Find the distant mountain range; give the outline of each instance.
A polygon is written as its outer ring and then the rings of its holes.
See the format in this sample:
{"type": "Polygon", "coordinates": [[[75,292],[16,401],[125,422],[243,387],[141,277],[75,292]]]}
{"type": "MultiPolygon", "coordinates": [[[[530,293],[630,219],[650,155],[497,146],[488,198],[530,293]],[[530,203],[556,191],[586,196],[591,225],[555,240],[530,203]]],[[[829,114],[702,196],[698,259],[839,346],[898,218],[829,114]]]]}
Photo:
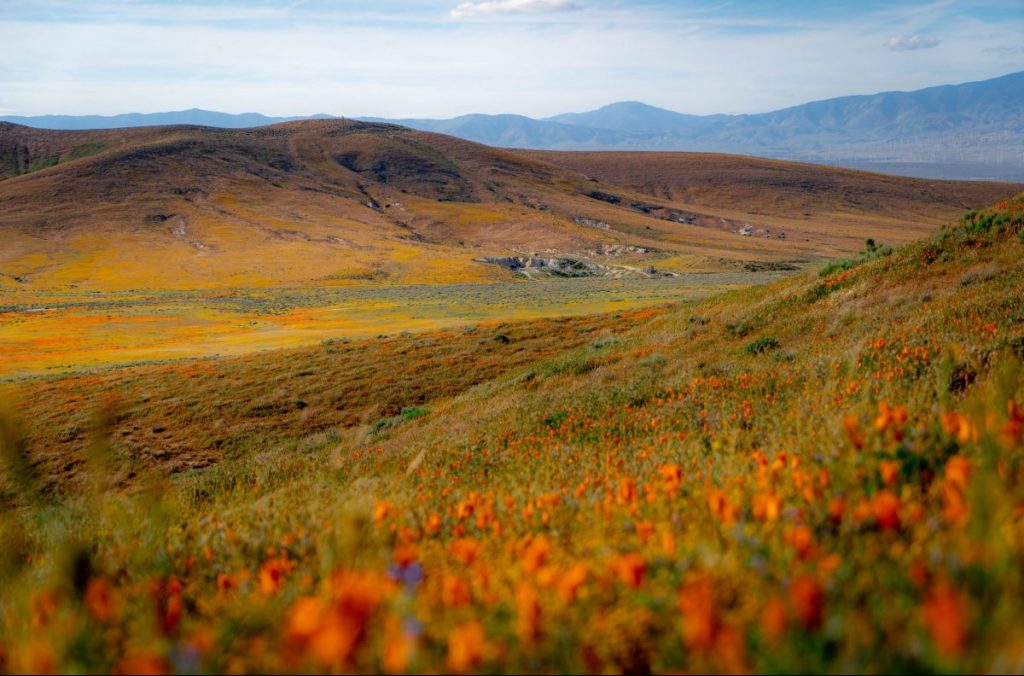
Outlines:
{"type": "MultiPolygon", "coordinates": [[[[451,119],[401,119],[365,118],[453,136],[497,147],[558,150],[708,151],[807,161],[923,177],[1024,180],[1024,71],[984,81],[927,88],[911,92],[891,92],[818,101],[763,114],[697,116],[673,112],[637,102],[618,102],[591,112],[562,114],[542,120],[518,115],[467,115],[451,119]]],[[[4,117],[0,120],[53,129],[113,128],[150,125],[185,124],[238,128],[309,118],[273,118],[253,113],[236,115],[196,110],[174,113],[117,115],[113,117],[83,116],[4,117]]]]}

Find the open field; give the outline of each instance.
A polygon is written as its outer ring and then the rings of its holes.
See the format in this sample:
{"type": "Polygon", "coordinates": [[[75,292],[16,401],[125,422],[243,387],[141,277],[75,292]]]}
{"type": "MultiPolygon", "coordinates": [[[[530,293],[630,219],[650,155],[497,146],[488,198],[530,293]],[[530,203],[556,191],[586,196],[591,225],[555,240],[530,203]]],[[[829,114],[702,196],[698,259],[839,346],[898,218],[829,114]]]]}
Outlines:
{"type": "Polygon", "coordinates": [[[764,271],[691,274],[659,279],[620,279],[594,278],[460,285],[271,288],[243,290],[28,295],[0,294],[0,378],[55,373],[149,361],[240,354],[260,350],[313,344],[326,340],[373,337],[384,334],[435,329],[457,325],[601,313],[703,298],[718,292],[774,280],[787,273],[764,271]]]}
{"type": "Polygon", "coordinates": [[[0,670],[90,672],[682,672],[1020,672],[1024,666],[1024,280],[1024,200],[1023,196],[982,211],[894,251],[881,247],[824,268],[670,307],[402,335],[227,358],[158,364],[5,384],[0,430],[5,470],[0,483],[0,670]]]}

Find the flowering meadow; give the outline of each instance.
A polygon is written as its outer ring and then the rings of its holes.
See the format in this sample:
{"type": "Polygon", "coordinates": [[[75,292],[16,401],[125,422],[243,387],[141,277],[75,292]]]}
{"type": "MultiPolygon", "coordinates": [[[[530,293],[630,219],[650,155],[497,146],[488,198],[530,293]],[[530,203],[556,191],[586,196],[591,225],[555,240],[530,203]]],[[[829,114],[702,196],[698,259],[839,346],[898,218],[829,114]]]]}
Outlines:
{"type": "MultiPolygon", "coordinates": [[[[562,326],[562,350],[530,344],[530,324],[478,333],[479,344],[517,350],[516,365],[452,390],[421,385],[418,398],[316,434],[296,423],[306,406],[289,408],[274,427],[254,425],[215,461],[171,473],[140,463],[120,440],[133,414],[153,402],[132,371],[93,384],[118,406],[95,412],[93,425],[64,446],[35,447],[33,425],[54,400],[32,395],[32,382],[8,386],[9,405],[0,416],[5,470],[0,488],[0,672],[150,673],[343,672],[904,672],[1023,671],[1024,659],[1024,201],[1022,197],[967,216],[927,240],[894,251],[872,245],[862,256],[828,269],[690,304],[562,326]],[[58,483],[42,473],[62,461],[73,465],[58,483]]],[[[180,396],[203,402],[186,422],[193,435],[221,435],[218,399],[231,389],[215,376],[228,365],[212,359],[203,366],[214,374],[194,387],[180,375],[180,396]]],[[[368,346],[322,346],[310,382],[351,383],[350,408],[377,391],[329,364],[368,346]]],[[[468,353],[439,369],[418,369],[400,360],[407,347],[364,367],[383,380],[405,367],[439,382],[475,364],[468,353]]],[[[281,353],[291,369],[309,368],[308,352],[281,353]]]]}

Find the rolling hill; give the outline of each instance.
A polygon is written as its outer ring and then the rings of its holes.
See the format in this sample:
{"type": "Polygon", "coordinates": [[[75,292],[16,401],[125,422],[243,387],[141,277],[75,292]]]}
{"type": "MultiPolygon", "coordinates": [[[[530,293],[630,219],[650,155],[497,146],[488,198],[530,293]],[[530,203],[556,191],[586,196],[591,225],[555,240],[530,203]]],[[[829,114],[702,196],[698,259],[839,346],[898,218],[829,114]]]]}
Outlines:
{"type": "Polygon", "coordinates": [[[180,126],[88,131],[46,131],[0,122],[0,229],[6,245],[0,255],[0,283],[12,290],[80,290],[172,289],[302,285],[467,282],[508,278],[511,272],[476,260],[512,256],[585,261],[592,269],[632,274],[650,265],[667,271],[731,269],[752,262],[799,264],[858,251],[867,237],[898,244],[924,235],[955,214],[1012,194],[1019,188],[1010,184],[934,182],[893,178],[816,166],[694,155],[539,155],[494,149],[454,138],[385,124],[320,119],[241,130],[180,126]]]}
{"type": "MultiPolygon", "coordinates": [[[[364,118],[369,122],[394,123],[424,131],[441,133],[492,146],[550,150],[696,151],[751,155],[843,166],[925,178],[943,178],[1024,181],[1024,157],[1021,144],[1024,127],[1024,71],[976,82],[937,86],[909,92],[890,92],[834,98],[758,114],[688,115],[636,102],[619,102],[591,111],[536,119],[514,114],[470,114],[451,119],[402,119],[364,118]]],[[[171,113],[87,116],[0,117],[12,123],[51,129],[80,129],[183,124],[196,124],[220,127],[250,127],[305,118],[271,118],[257,114],[231,115],[195,109],[171,113]]]]}

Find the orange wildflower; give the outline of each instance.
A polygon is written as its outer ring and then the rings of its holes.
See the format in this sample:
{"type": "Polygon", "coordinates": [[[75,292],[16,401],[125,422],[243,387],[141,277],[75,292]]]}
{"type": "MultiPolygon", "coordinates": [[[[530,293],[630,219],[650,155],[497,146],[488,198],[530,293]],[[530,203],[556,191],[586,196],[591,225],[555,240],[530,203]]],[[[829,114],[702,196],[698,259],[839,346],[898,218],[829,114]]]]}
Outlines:
{"type": "Polygon", "coordinates": [[[93,577],[88,581],[84,596],[84,603],[90,615],[98,622],[105,623],[113,621],[118,616],[118,605],[113,586],[103,577],[93,577]]]}
{"type": "Polygon", "coordinates": [[[268,595],[275,593],[281,586],[284,576],[295,568],[295,562],[287,560],[287,557],[283,556],[266,560],[261,567],[258,577],[259,587],[261,592],[268,595]]]}
{"type": "Polygon", "coordinates": [[[384,642],[382,653],[382,665],[386,673],[395,674],[405,673],[415,648],[415,640],[404,628],[397,617],[392,616],[388,620],[385,627],[384,642]]]}
{"type": "Polygon", "coordinates": [[[392,507],[390,503],[386,501],[378,501],[375,507],[374,518],[375,522],[379,524],[385,520],[392,513],[392,507]]]}
{"type": "Polygon", "coordinates": [[[816,629],[820,627],[823,621],[824,599],[824,592],[817,580],[813,577],[805,575],[794,579],[789,590],[790,603],[797,621],[807,629],[816,629]]]}
{"type": "Polygon", "coordinates": [[[677,464],[666,464],[659,468],[659,473],[662,483],[662,488],[669,497],[674,497],[678,492],[681,486],[683,475],[682,467],[677,464]]]}
{"type": "Polygon", "coordinates": [[[433,536],[438,534],[441,529],[442,521],[440,514],[434,513],[428,517],[424,530],[428,536],[433,536]]]}
{"type": "Polygon", "coordinates": [[[833,524],[839,525],[842,521],[846,506],[844,499],[836,497],[830,500],[827,508],[829,517],[833,524]]]}
{"type": "Polygon", "coordinates": [[[760,625],[763,636],[770,642],[775,642],[781,639],[784,635],[788,626],[788,616],[786,604],[781,599],[774,599],[767,602],[760,613],[760,625]]]}
{"type": "Polygon", "coordinates": [[[620,479],[616,495],[616,500],[618,504],[622,505],[630,503],[636,499],[637,493],[635,482],[629,478],[620,479]]]}
{"type": "Polygon", "coordinates": [[[387,587],[383,580],[371,575],[341,571],[332,575],[330,582],[330,600],[313,597],[300,598],[292,605],[286,625],[285,640],[291,650],[306,653],[321,666],[329,668],[340,668],[347,664],[366,636],[366,628],[387,587]]]}
{"type": "Polygon", "coordinates": [[[666,527],[661,534],[661,544],[664,555],[670,557],[675,555],[676,551],[676,539],[672,530],[666,527]]]}
{"type": "Polygon", "coordinates": [[[648,565],[643,556],[637,553],[627,553],[612,560],[610,566],[622,583],[630,587],[636,588],[641,585],[646,574],[648,565]]]}
{"type": "Polygon", "coordinates": [[[978,437],[978,430],[976,425],[965,416],[952,412],[942,415],[941,422],[943,427],[947,434],[951,436],[955,436],[960,443],[966,443],[970,441],[977,441],[978,437]]]}
{"type": "Polygon", "coordinates": [[[1024,440],[1024,406],[1019,405],[1012,399],[1008,401],[1007,408],[1008,419],[1002,428],[1001,433],[1007,444],[1011,446],[1020,446],[1024,440]]]}
{"type": "Polygon", "coordinates": [[[891,485],[895,483],[899,477],[900,471],[900,465],[898,462],[890,460],[882,460],[879,464],[879,469],[883,482],[887,485],[891,485]]]}
{"type": "Polygon", "coordinates": [[[787,538],[788,543],[793,547],[800,559],[805,560],[812,554],[814,549],[813,542],[813,533],[809,527],[805,525],[799,525],[789,532],[787,538]]]}
{"type": "Polygon", "coordinates": [[[486,657],[488,650],[488,646],[484,629],[479,622],[473,621],[455,628],[451,631],[448,638],[448,648],[447,665],[448,669],[455,673],[466,673],[476,668],[486,657]]]}
{"type": "Polygon", "coordinates": [[[570,603],[574,601],[580,588],[585,584],[589,576],[589,570],[586,564],[579,563],[574,565],[560,577],[557,583],[557,591],[566,603],[570,603]]]}
{"type": "Polygon", "coordinates": [[[183,614],[184,606],[182,595],[183,586],[177,578],[171,577],[164,580],[155,580],[151,582],[150,593],[153,599],[155,606],[157,625],[161,632],[165,634],[172,634],[177,627],[183,614]]]}
{"type": "Polygon", "coordinates": [[[467,605],[471,602],[471,591],[468,582],[464,578],[459,576],[446,574],[443,579],[442,584],[442,600],[445,605],[452,608],[467,605]]]}
{"type": "Polygon", "coordinates": [[[847,437],[854,446],[858,449],[863,449],[865,442],[865,437],[863,431],[861,430],[859,421],[857,417],[851,414],[844,417],[843,424],[844,431],[847,437]]]}
{"type": "Polygon", "coordinates": [[[534,644],[540,635],[541,608],[539,602],[537,592],[531,584],[524,582],[517,586],[514,594],[517,612],[517,632],[519,639],[523,644],[530,645],[534,644]]]}
{"type": "Polygon", "coordinates": [[[682,634],[684,642],[689,649],[695,651],[707,651],[713,647],[716,633],[719,625],[715,604],[713,581],[706,577],[700,577],[683,586],[678,594],[679,606],[683,616],[682,625],[682,634]]]}
{"type": "Polygon", "coordinates": [[[966,601],[963,595],[952,587],[948,582],[943,581],[936,584],[924,602],[922,609],[922,617],[934,644],[939,653],[948,657],[955,657],[963,651],[967,642],[966,601]]]}
{"type": "Polygon", "coordinates": [[[906,424],[909,416],[906,408],[901,406],[897,407],[891,407],[887,404],[883,402],[879,404],[879,412],[874,422],[875,429],[880,432],[884,432],[891,429],[896,430],[906,424]]]}
{"type": "Polygon", "coordinates": [[[730,525],[736,519],[736,511],[726,496],[725,492],[720,489],[713,489],[708,496],[708,502],[709,508],[714,516],[718,517],[725,525],[730,525]]]}
{"type": "Polygon", "coordinates": [[[457,560],[466,566],[471,565],[478,555],[481,547],[478,541],[468,538],[461,538],[452,542],[449,549],[450,554],[457,560]]]}
{"type": "Polygon", "coordinates": [[[158,655],[142,653],[127,655],[114,667],[113,674],[131,674],[141,676],[159,676],[165,674],[170,673],[168,664],[164,658],[158,655]]]}
{"type": "Polygon", "coordinates": [[[871,502],[871,509],[878,527],[882,529],[897,529],[901,528],[900,511],[902,506],[901,502],[897,496],[888,490],[883,490],[875,494],[871,502]]]}
{"type": "Polygon", "coordinates": [[[543,535],[538,535],[530,540],[523,553],[522,560],[522,564],[523,570],[527,573],[534,573],[546,563],[550,549],[550,541],[543,535]]]}
{"type": "Polygon", "coordinates": [[[969,512],[967,503],[962,491],[957,485],[947,479],[941,486],[941,492],[943,504],[943,514],[947,521],[953,524],[963,524],[966,520],[969,512]]]}
{"type": "Polygon", "coordinates": [[[965,489],[969,480],[971,471],[971,465],[969,459],[961,455],[957,455],[949,459],[945,466],[944,474],[946,481],[960,489],[965,489]]]}
{"type": "Polygon", "coordinates": [[[753,514],[756,519],[764,521],[775,521],[779,518],[781,511],[781,499],[773,493],[760,493],[754,496],[753,505],[753,514]]]}

